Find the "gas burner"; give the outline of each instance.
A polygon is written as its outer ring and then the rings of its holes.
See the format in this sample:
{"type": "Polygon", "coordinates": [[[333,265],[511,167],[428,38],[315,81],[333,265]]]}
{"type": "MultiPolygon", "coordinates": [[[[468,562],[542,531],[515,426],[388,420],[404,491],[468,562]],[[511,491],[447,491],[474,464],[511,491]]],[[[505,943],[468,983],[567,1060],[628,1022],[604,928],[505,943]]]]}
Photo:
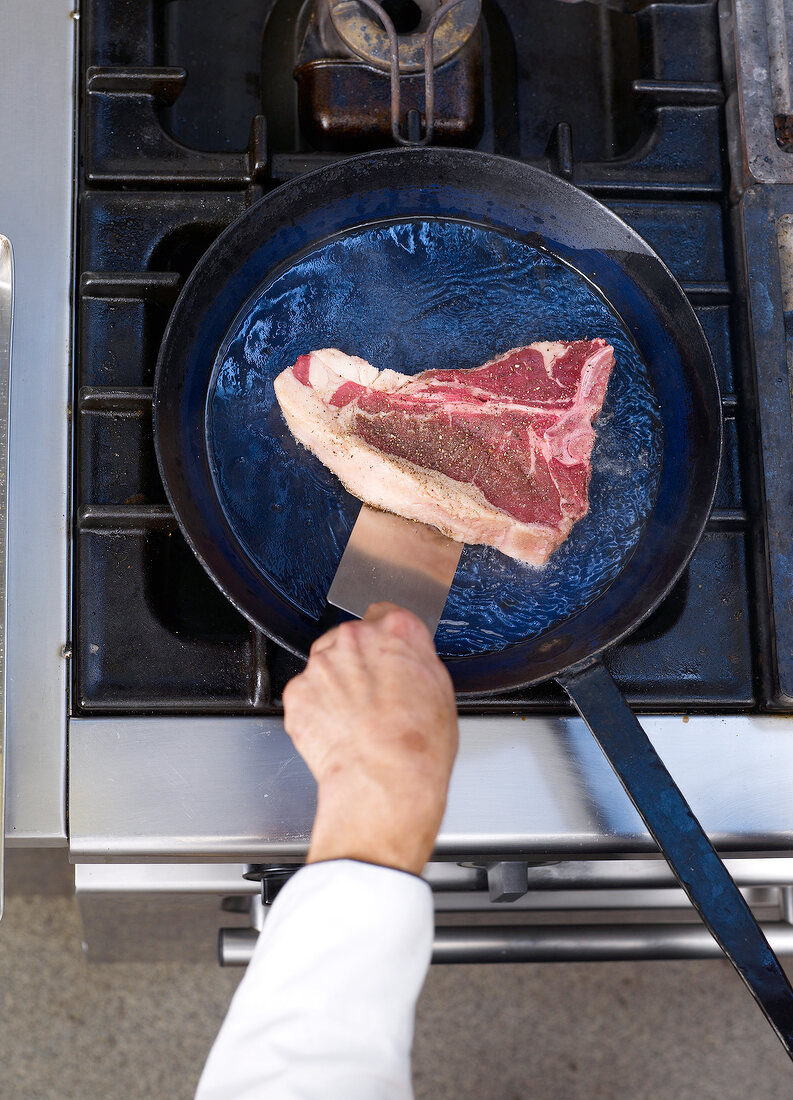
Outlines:
{"type": "Polygon", "coordinates": [[[385,0],[382,5],[369,0],[317,0],[308,9],[294,76],[299,86],[298,105],[301,129],[305,138],[318,149],[343,151],[373,148],[389,142],[410,145],[428,145],[433,139],[448,145],[474,144],[481,134],[483,118],[481,0],[385,0]]]}
{"type": "Polygon", "coordinates": [[[340,40],[352,56],[356,56],[376,67],[390,72],[392,60],[390,23],[398,39],[398,61],[400,73],[424,72],[426,37],[431,31],[433,63],[439,67],[452,58],[474,34],[478,26],[481,13],[481,0],[395,0],[386,0],[379,5],[367,0],[318,0],[316,7],[324,40],[332,50],[340,40]]]}

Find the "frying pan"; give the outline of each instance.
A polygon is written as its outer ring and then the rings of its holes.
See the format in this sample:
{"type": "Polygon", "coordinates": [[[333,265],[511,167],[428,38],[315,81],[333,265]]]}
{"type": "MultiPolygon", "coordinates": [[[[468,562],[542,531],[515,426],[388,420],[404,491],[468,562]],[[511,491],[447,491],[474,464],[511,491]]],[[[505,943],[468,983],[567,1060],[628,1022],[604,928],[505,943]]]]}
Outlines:
{"type": "Polygon", "coordinates": [[[721,398],[708,346],[692,309],[670,271],[639,236],[596,200],[563,181],[525,164],[467,150],[425,149],[368,153],[310,173],[268,194],[222,234],[193,271],[170,318],[158,361],[154,402],[155,442],[166,492],[188,542],[213,579],[242,613],[277,642],[303,656],[318,635],[346,616],[323,601],[359,506],[314,459],[290,440],[272,398],[272,377],[304,352],[332,344],[408,373],[434,365],[472,366],[507,348],[533,340],[608,335],[619,351],[593,454],[591,509],[553,559],[556,575],[511,564],[493,550],[466,547],[437,640],[460,695],[481,695],[556,677],[568,692],[695,907],[750,989],[791,1056],[793,1052],[793,990],[742,897],[599,657],[651,613],[678,580],[702,534],[715,494],[721,447],[721,398]],[[620,464],[620,445],[632,461],[620,464]],[[586,322],[598,331],[575,331],[586,322]]]}

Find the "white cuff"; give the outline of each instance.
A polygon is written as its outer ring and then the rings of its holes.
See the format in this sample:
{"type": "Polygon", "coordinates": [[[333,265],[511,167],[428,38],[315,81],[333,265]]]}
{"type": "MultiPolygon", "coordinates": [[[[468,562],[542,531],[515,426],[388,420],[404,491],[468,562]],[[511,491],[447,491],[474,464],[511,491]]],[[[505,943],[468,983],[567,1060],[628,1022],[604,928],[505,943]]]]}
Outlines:
{"type": "Polygon", "coordinates": [[[300,870],[283,888],[269,912],[246,975],[239,988],[208,1061],[198,1089],[198,1100],[277,1098],[368,1100],[373,1097],[400,1100],[410,1096],[410,1055],[415,1007],[430,960],[433,931],[432,893],[427,883],[412,874],[350,860],[315,863],[300,870]]]}

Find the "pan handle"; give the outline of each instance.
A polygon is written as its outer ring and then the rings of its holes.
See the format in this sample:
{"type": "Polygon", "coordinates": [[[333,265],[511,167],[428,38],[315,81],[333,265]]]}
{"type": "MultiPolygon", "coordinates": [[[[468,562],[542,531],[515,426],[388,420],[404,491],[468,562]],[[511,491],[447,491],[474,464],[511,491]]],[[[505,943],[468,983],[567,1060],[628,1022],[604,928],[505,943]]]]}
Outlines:
{"type": "Polygon", "coordinates": [[[739,890],[603,663],[599,660],[557,677],[583,718],[680,883],[713,936],[729,958],[778,1035],[789,1056],[793,1057],[793,991],[779,962],[739,890]]]}

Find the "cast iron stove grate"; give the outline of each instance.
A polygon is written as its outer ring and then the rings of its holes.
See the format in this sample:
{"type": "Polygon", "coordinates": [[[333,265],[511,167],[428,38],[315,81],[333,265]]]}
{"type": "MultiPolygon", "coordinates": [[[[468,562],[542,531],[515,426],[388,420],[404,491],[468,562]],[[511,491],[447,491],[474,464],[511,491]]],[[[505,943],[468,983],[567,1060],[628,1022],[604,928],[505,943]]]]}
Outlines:
{"type": "MultiPolygon", "coordinates": [[[[257,633],[227,602],[193,559],[167,506],[153,454],[151,388],[160,339],[180,286],[213,239],[267,189],[346,153],[312,150],[300,133],[293,71],[300,4],[287,0],[238,0],[220,6],[211,0],[85,0],[81,17],[78,335],[75,386],[75,571],[73,621],[73,711],[83,713],[275,713],[284,683],[299,668],[296,659],[257,633]]],[[[645,625],[609,657],[609,666],[635,708],[672,711],[757,709],[767,703],[761,686],[767,628],[751,530],[756,526],[745,505],[757,475],[755,445],[745,426],[752,391],[733,328],[745,296],[730,247],[716,5],[712,2],[638,4],[623,12],[591,4],[568,5],[552,0],[485,0],[483,7],[484,124],[479,148],[545,165],[602,198],[653,245],[684,285],[710,341],[724,393],[725,459],[715,512],[691,565],[672,594],[645,625]]],[[[465,705],[468,712],[561,712],[567,708],[555,684],[465,705]]]]}

